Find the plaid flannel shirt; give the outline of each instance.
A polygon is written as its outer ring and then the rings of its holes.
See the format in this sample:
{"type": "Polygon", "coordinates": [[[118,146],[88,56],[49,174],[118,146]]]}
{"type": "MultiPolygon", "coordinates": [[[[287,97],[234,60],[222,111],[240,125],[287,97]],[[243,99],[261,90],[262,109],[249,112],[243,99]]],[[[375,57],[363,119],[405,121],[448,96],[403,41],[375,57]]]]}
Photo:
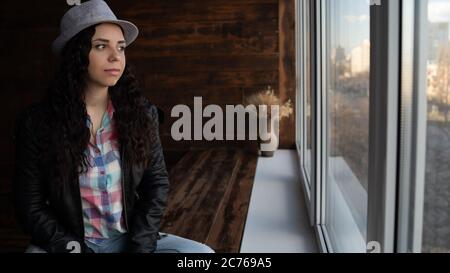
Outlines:
{"type": "MultiPolygon", "coordinates": [[[[111,101],[109,101],[106,112],[102,119],[101,125],[95,136],[95,145],[89,142],[88,147],[85,151],[88,159],[89,165],[88,171],[79,176],[83,215],[85,239],[96,244],[100,244],[105,240],[126,232],[123,215],[123,211],[120,154],[117,132],[113,118],[114,112],[114,108],[111,101]]],[[[92,123],[88,116],[87,125],[91,129],[92,123]]]]}

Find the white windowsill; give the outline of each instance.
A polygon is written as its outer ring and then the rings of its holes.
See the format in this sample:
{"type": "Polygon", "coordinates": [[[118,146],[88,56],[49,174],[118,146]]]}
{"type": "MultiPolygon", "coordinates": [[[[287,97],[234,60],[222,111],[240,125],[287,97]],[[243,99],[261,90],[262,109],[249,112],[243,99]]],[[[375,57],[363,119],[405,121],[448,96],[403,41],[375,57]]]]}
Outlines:
{"type": "Polygon", "coordinates": [[[297,164],[296,154],[296,150],[278,150],[273,158],[258,158],[256,173],[250,201],[248,213],[240,249],[240,253],[304,253],[319,252],[313,227],[310,226],[297,164]]]}

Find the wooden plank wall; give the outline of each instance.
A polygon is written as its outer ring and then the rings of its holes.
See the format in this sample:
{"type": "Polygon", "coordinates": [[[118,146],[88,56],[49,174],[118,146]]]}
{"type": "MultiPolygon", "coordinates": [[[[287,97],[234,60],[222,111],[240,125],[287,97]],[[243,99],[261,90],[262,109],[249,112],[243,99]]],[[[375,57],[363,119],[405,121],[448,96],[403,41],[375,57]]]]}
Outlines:
{"type": "MultiPolygon", "coordinates": [[[[276,89],[282,99],[290,99],[295,102],[294,0],[147,0],[106,0],[118,17],[134,22],[141,30],[138,40],[127,51],[127,61],[132,64],[146,96],[165,112],[165,121],[161,128],[162,142],[166,151],[180,151],[192,147],[231,146],[256,147],[254,142],[242,141],[215,142],[199,141],[175,142],[170,136],[170,128],[175,119],[170,118],[170,109],[177,104],[193,105],[193,96],[203,96],[203,105],[215,103],[223,107],[227,104],[241,104],[244,97],[270,85],[276,89]]],[[[0,5],[0,55],[2,62],[0,69],[1,85],[0,100],[0,189],[4,196],[9,193],[13,156],[12,132],[16,115],[27,106],[39,100],[52,77],[55,62],[50,49],[51,42],[57,37],[60,18],[68,8],[65,0],[46,1],[8,1],[0,5]]],[[[281,148],[295,148],[295,125],[293,117],[281,123],[281,148]]],[[[10,202],[4,197],[1,204],[10,202]]]]}

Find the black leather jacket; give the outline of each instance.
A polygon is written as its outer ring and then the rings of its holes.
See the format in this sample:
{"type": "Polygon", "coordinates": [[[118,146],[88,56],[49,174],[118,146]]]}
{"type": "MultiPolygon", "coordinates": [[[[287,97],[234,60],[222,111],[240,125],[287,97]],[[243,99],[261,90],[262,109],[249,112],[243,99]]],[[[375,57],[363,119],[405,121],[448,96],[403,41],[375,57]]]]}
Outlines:
{"type": "MultiPolygon", "coordinates": [[[[57,195],[51,179],[45,175],[51,166],[44,166],[38,161],[38,156],[41,151],[39,135],[39,126],[44,119],[42,118],[43,106],[37,105],[23,112],[17,120],[15,133],[16,155],[14,182],[13,186],[16,214],[25,231],[31,235],[31,243],[40,247],[49,252],[69,252],[66,245],[71,241],[78,241],[82,252],[88,252],[89,248],[84,244],[84,228],[79,187],[77,176],[72,175],[74,181],[70,181],[70,187],[63,189],[62,196],[57,195]]],[[[126,227],[129,233],[129,240],[126,248],[127,252],[153,252],[156,248],[161,217],[164,212],[169,186],[169,181],[159,136],[159,118],[158,109],[147,101],[148,113],[157,130],[151,140],[153,144],[152,155],[149,165],[146,169],[128,165],[126,158],[122,158],[122,184],[124,200],[124,212],[126,227]]],[[[121,155],[125,156],[122,148],[121,155]]]]}

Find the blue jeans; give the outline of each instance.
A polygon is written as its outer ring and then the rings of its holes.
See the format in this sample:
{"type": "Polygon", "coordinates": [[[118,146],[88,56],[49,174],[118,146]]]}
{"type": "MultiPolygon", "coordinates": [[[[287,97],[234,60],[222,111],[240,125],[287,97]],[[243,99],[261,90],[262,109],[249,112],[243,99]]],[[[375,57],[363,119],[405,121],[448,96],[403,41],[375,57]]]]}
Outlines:
{"type": "MultiPolygon", "coordinates": [[[[174,235],[160,232],[161,237],[157,242],[157,248],[154,253],[214,253],[215,251],[208,246],[204,244],[198,242],[174,235]]],[[[128,234],[125,233],[112,239],[107,241],[101,245],[94,244],[88,241],[85,243],[96,253],[118,253],[122,252],[125,246],[127,239],[128,234]]],[[[34,245],[30,245],[25,252],[28,253],[47,253],[42,249],[34,245]]]]}

